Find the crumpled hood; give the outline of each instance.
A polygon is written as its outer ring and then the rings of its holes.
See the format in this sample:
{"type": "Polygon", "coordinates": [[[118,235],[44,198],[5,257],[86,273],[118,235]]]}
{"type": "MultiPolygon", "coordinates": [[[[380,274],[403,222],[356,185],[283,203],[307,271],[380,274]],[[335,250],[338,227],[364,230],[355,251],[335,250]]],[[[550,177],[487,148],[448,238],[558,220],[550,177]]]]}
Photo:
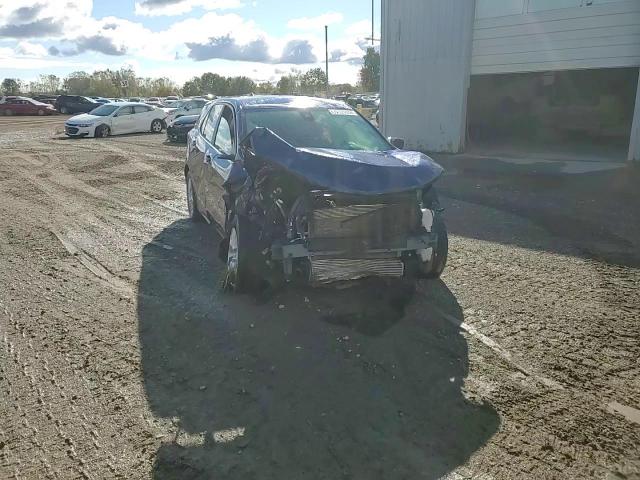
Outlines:
{"type": "Polygon", "coordinates": [[[82,123],[80,124],[92,123],[97,120],[100,119],[104,119],[107,117],[96,116],[98,115],[92,115],[88,113],[78,115],[74,116],[67,120],[67,123],[82,123]]]}
{"type": "Polygon", "coordinates": [[[432,183],[440,177],[444,170],[429,157],[419,152],[396,150],[377,152],[307,148],[295,148],[267,128],[256,128],[250,134],[255,155],[262,159],[280,166],[294,174],[303,178],[313,185],[342,193],[365,194],[383,194],[400,192],[421,188],[432,183]]]}

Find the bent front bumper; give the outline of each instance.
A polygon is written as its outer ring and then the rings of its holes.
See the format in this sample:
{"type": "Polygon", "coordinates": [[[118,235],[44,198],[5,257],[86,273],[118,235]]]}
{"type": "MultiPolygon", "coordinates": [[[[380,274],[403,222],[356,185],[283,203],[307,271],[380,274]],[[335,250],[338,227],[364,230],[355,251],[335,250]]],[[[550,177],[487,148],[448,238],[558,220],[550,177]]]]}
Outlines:
{"type": "Polygon", "coordinates": [[[312,284],[323,284],[340,281],[354,280],[372,276],[398,278],[405,276],[408,262],[419,261],[419,257],[425,252],[433,251],[436,245],[436,237],[429,232],[422,234],[407,237],[404,245],[393,248],[378,248],[370,249],[364,248],[358,252],[344,250],[340,251],[310,251],[303,243],[299,242],[286,245],[276,245],[272,247],[272,259],[282,261],[285,276],[289,279],[297,277],[312,284]]]}
{"type": "Polygon", "coordinates": [[[65,135],[72,137],[78,137],[93,136],[94,134],[95,127],[92,126],[88,127],[82,127],[75,125],[71,125],[65,124],[65,135]]]}

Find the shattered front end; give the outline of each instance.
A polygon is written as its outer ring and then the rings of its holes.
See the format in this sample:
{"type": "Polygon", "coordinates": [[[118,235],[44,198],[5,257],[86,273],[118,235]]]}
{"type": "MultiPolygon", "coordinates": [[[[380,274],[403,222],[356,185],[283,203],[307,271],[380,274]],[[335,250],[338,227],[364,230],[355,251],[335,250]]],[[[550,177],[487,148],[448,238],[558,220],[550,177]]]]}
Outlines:
{"type": "Polygon", "coordinates": [[[373,196],[347,195],[315,190],[299,200],[292,210],[287,228],[287,241],[272,246],[272,259],[282,261],[285,277],[290,280],[319,284],[357,279],[371,276],[399,278],[414,272],[420,258],[431,255],[437,241],[436,236],[431,233],[433,214],[431,210],[421,208],[421,192],[412,191],[408,193],[373,196]]]}

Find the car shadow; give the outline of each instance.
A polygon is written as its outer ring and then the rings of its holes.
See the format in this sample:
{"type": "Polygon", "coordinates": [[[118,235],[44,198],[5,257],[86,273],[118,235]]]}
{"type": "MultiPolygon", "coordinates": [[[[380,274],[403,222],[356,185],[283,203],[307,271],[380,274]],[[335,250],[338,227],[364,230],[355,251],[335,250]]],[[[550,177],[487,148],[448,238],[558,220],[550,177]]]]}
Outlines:
{"type": "Polygon", "coordinates": [[[215,235],[210,227],[182,220],[168,226],[143,248],[137,303],[143,379],[147,401],[157,424],[164,424],[169,433],[159,442],[153,471],[156,479],[258,478],[263,479],[440,478],[463,464],[498,431],[499,417],[491,406],[472,402],[463,395],[462,386],[468,371],[468,347],[458,325],[464,319],[458,302],[442,281],[422,283],[419,294],[412,289],[390,289],[387,283],[367,282],[351,289],[286,289],[266,301],[222,293],[220,288],[225,266],[216,258],[215,235]]]}

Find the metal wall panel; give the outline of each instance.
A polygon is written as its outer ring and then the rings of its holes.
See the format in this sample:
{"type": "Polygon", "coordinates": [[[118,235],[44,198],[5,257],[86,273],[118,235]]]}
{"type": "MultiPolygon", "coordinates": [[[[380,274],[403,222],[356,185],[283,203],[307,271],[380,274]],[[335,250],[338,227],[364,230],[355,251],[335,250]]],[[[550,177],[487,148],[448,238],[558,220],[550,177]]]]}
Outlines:
{"type": "Polygon", "coordinates": [[[472,74],[510,73],[593,68],[624,67],[640,66],[640,0],[624,0],[608,3],[593,2],[590,6],[584,0],[581,7],[567,8],[533,12],[531,0],[524,4],[524,14],[478,19],[474,23],[474,35],[472,55],[472,74]]]}
{"type": "Polygon", "coordinates": [[[469,85],[473,24],[475,13],[475,0],[383,0],[382,11],[382,83],[381,87],[383,131],[385,135],[404,138],[408,148],[442,152],[459,152],[464,148],[467,90],[469,85]]]}
{"type": "Polygon", "coordinates": [[[632,161],[640,162],[640,69],[639,71],[639,78],[638,82],[634,116],[631,134],[629,154],[628,160],[632,161]]]}

